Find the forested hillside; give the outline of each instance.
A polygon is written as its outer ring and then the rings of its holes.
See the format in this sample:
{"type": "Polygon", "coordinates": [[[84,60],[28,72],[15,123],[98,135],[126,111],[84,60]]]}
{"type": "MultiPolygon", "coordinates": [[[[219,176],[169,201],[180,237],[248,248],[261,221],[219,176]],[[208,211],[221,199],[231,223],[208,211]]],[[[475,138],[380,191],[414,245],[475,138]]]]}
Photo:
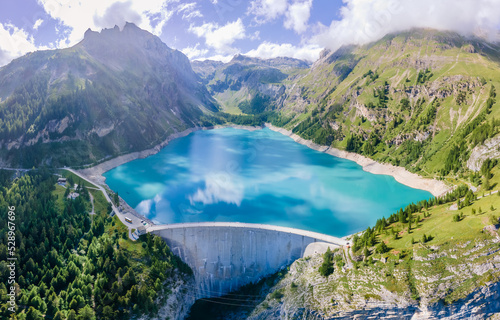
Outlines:
{"type": "Polygon", "coordinates": [[[106,29],[99,33],[88,30],[83,40],[73,47],[67,49],[34,52],[15,60],[0,69],[0,155],[14,166],[32,167],[42,164],[57,166],[77,166],[91,163],[121,154],[150,148],[163,141],[170,134],[198,125],[203,114],[217,111],[217,107],[198,77],[192,70],[188,59],[181,52],[169,48],[157,37],[128,23],[124,28],[106,29]]]}
{"type": "MultiPolygon", "coordinates": [[[[73,200],[67,198],[63,187],[56,185],[57,177],[46,170],[37,170],[12,181],[9,173],[0,170],[1,185],[0,192],[0,219],[6,223],[9,209],[14,207],[16,228],[15,233],[16,283],[16,296],[17,308],[14,319],[117,319],[128,319],[142,315],[156,314],[174,288],[163,285],[171,278],[179,278],[188,281],[192,274],[190,269],[175,256],[160,238],[148,235],[135,242],[128,239],[128,229],[115,217],[109,217],[110,209],[100,192],[79,187],[80,196],[73,200]],[[92,192],[96,202],[96,214],[91,216],[88,192],[92,192]]],[[[9,273],[8,263],[7,236],[0,239],[0,293],[3,303],[0,310],[2,319],[8,319],[12,314],[8,309],[7,284],[9,273]]],[[[0,225],[0,234],[8,235],[8,224],[0,225]]]]}
{"type": "Polygon", "coordinates": [[[344,47],[335,52],[324,51],[307,74],[294,83],[294,87],[287,89],[287,99],[277,118],[271,119],[275,125],[284,126],[302,137],[323,145],[327,145],[362,154],[379,161],[391,163],[428,177],[451,177],[452,184],[458,179],[477,185],[478,181],[471,175],[466,165],[472,150],[497,134],[500,123],[500,111],[496,97],[500,82],[499,47],[478,38],[466,38],[454,33],[428,30],[415,30],[409,32],[387,36],[375,43],[360,47],[344,47]]]}
{"type": "Polygon", "coordinates": [[[467,38],[454,33],[429,30],[416,30],[390,35],[370,45],[344,47],[335,52],[325,51],[311,67],[303,61],[286,58],[264,60],[237,55],[227,64],[211,61],[193,62],[194,73],[185,56],[161,43],[159,39],[129,23],[121,32],[118,28],[104,30],[100,33],[88,31],[83,41],[75,47],[63,50],[36,52],[23,57],[0,69],[0,156],[15,166],[29,167],[43,163],[54,166],[92,164],[125,153],[151,148],[173,133],[191,127],[229,123],[260,125],[266,121],[290,130],[304,138],[322,144],[358,153],[382,162],[391,163],[428,177],[448,179],[450,183],[465,182],[477,185],[479,181],[467,168],[466,163],[476,172],[488,155],[500,155],[494,148],[476,149],[496,136],[500,122],[500,113],[496,96],[500,83],[500,47],[479,38],[467,38]]]}

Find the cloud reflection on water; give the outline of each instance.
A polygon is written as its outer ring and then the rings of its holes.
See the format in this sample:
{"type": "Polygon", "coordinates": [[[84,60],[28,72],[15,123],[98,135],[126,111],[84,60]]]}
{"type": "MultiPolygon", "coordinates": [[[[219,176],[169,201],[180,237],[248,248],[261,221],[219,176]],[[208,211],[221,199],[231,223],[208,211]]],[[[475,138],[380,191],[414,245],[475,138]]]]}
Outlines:
{"type": "Polygon", "coordinates": [[[205,188],[203,189],[199,188],[195,193],[188,197],[192,206],[196,202],[200,202],[206,205],[222,202],[238,205],[239,207],[244,197],[244,190],[245,188],[243,183],[235,179],[236,176],[223,172],[209,174],[205,178],[205,188]]]}
{"type": "Polygon", "coordinates": [[[213,221],[232,221],[275,224],[317,231],[339,236],[364,229],[378,218],[393,212],[412,201],[427,198],[430,194],[403,186],[390,177],[373,175],[365,172],[357,164],[314,151],[294,142],[289,138],[265,129],[251,133],[244,130],[223,129],[210,131],[198,131],[187,137],[175,140],[157,155],[132,162],[106,173],[111,188],[119,192],[132,205],[136,205],[136,210],[151,219],[166,223],[213,221]]]}

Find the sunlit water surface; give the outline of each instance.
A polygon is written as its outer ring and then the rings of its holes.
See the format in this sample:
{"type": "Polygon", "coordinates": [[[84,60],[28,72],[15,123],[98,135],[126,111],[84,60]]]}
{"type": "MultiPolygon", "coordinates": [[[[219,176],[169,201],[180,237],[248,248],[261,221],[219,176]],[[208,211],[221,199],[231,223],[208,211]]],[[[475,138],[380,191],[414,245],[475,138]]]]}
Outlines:
{"type": "Polygon", "coordinates": [[[318,152],[295,142],[290,138],[267,129],[251,131],[228,128],[195,132],[186,137],[174,140],[156,155],[126,163],[104,174],[107,184],[138,211],[156,223],[170,223],[220,221],[259,223],[286,226],[319,232],[336,236],[344,236],[374,225],[377,219],[391,214],[407,204],[432,197],[429,192],[410,188],[395,181],[393,177],[366,173],[356,163],[318,152]]]}

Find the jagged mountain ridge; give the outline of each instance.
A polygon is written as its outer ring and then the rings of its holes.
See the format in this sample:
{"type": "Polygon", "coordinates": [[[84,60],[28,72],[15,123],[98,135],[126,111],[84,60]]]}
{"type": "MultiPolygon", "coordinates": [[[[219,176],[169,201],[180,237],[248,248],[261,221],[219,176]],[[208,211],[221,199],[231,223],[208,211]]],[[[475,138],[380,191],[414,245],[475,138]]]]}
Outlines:
{"type": "Polygon", "coordinates": [[[157,37],[128,22],[121,31],[118,27],[100,32],[87,31],[83,40],[73,47],[67,49],[35,52],[15,60],[0,70],[0,120],[0,139],[4,156],[17,164],[33,165],[43,162],[51,163],[51,158],[59,165],[81,165],[126,152],[141,150],[159,143],[169,134],[197,125],[200,118],[206,113],[217,111],[217,106],[196,74],[192,71],[189,61],[185,55],[168,47],[157,37]],[[47,157],[48,153],[54,153],[54,157],[47,157]]]}

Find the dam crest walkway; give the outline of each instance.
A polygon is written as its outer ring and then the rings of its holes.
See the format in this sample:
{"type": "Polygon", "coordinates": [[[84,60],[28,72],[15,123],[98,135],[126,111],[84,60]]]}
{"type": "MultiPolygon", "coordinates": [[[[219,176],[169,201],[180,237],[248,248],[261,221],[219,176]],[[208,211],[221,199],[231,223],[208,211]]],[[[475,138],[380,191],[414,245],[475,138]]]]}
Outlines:
{"type": "Polygon", "coordinates": [[[345,245],[346,241],[344,239],[324,234],[290,227],[286,227],[264,224],[245,223],[235,222],[196,222],[192,223],[179,223],[169,224],[153,225],[147,228],[147,232],[155,233],[161,230],[185,228],[210,227],[219,227],[242,228],[246,228],[268,230],[287,233],[291,233],[317,239],[316,240],[341,246],[345,245]]]}

